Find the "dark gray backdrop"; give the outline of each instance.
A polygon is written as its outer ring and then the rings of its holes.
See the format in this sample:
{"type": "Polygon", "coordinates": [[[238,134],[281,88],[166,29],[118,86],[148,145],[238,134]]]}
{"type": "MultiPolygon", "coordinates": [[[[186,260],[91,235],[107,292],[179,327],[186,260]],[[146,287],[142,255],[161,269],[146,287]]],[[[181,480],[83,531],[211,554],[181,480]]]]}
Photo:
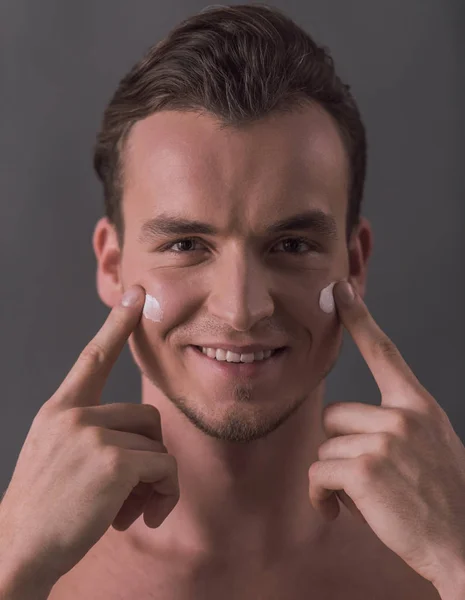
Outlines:
{"type": "MultiPolygon", "coordinates": [[[[62,381],[83,347],[98,329],[109,312],[96,295],[95,264],[91,241],[95,221],[103,214],[101,189],[91,169],[91,150],[104,107],[119,80],[146,49],[182,19],[207,5],[199,1],[97,0],[0,0],[0,107],[1,313],[0,492],[6,488],[33,417],[62,381]]],[[[369,154],[364,213],[374,225],[375,247],[370,266],[366,301],[378,323],[396,343],[419,379],[447,412],[457,433],[465,440],[464,344],[465,304],[464,267],[465,192],[464,161],[465,141],[464,0],[291,0],[274,2],[331,50],[342,78],[352,85],[368,130],[369,154]]],[[[379,404],[379,391],[351,339],[347,335],[340,361],[330,376],[326,403],[344,400],[379,404]]],[[[140,378],[126,347],[111,375],[102,402],[140,402],[140,378]]]]}

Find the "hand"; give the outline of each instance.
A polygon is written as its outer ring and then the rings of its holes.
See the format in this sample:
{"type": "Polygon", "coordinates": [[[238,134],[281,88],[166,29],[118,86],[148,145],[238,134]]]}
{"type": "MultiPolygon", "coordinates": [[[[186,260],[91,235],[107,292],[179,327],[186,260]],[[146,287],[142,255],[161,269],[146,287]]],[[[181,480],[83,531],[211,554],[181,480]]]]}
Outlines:
{"type": "Polygon", "coordinates": [[[323,426],[329,439],[319,446],[318,459],[309,470],[309,493],[312,506],[329,520],[336,518],[340,511],[337,497],[357,516],[361,515],[382,542],[405,561],[413,570],[432,583],[440,591],[446,580],[465,570],[465,449],[444,411],[413,374],[396,347],[377,325],[360,296],[356,294],[352,304],[345,304],[342,297],[346,283],[338,283],[334,288],[335,301],[341,321],[352,336],[374,377],[381,393],[381,406],[375,406],[359,403],[332,403],[323,410],[323,426]]]}
{"type": "Polygon", "coordinates": [[[56,393],[41,407],[33,422],[21,451],[9,486],[0,505],[1,544],[8,544],[8,558],[16,571],[18,562],[36,568],[54,583],[80,561],[111,525],[119,531],[127,529],[143,512],[146,525],[154,528],[159,526],[173,509],[180,497],[176,462],[163,445],[159,411],[152,405],[121,403],[99,405],[101,393],[108,376],[128,337],[139,323],[145,296],[143,289],[137,286],[133,288],[138,294],[136,305],[128,307],[120,305],[112,310],[102,328],[84,350],[56,393]]]}

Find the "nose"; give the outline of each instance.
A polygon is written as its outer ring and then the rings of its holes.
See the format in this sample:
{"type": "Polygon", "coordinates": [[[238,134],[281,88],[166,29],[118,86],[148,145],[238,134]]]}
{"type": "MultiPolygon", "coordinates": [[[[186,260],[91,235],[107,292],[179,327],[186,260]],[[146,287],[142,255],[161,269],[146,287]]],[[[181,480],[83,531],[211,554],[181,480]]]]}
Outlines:
{"type": "Polygon", "coordinates": [[[237,250],[217,261],[210,293],[208,300],[208,309],[211,314],[226,323],[237,331],[249,331],[257,323],[263,319],[271,316],[274,311],[274,303],[270,294],[268,279],[264,267],[259,264],[256,258],[244,251],[237,250]]]}

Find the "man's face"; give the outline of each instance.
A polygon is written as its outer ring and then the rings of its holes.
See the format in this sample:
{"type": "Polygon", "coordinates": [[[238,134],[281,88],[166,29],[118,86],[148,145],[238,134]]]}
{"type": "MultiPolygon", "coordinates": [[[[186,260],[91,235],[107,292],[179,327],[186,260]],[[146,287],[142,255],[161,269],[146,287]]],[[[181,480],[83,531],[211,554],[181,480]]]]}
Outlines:
{"type": "Polygon", "coordinates": [[[124,288],[137,283],[158,300],[164,317],[158,323],[142,317],[140,327],[129,343],[141,372],[169,398],[196,427],[217,438],[233,441],[251,441],[272,432],[315,391],[335,364],[340,348],[343,331],[334,314],[328,315],[319,308],[319,294],[325,286],[350,274],[345,232],[348,190],[348,161],[335,122],[318,106],[309,106],[291,114],[276,116],[240,129],[220,129],[213,116],[165,111],[148,117],[133,127],[126,146],[123,212],[125,226],[124,247],[120,264],[120,277],[124,288]],[[202,353],[200,347],[244,346],[254,344],[281,350],[264,361],[244,365],[221,362],[202,353]],[[276,225],[289,220],[280,230],[276,225]]]}

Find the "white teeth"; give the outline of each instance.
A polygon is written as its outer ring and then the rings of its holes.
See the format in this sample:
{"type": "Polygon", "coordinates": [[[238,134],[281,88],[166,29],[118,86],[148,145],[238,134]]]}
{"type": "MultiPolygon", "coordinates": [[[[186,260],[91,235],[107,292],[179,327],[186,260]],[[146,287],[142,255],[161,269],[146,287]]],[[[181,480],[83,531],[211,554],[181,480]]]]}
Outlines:
{"type": "Polygon", "coordinates": [[[219,350],[216,350],[215,355],[216,360],[223,361],[225,361],[226,360],[227,352],[221,349],[217,349],[219,350]]]}
{"type": "Polygon", "coordinates": [[[226,361],[229,362],[236,362],[236,363],[241,361],[241,355],[239,354],[234,353],[230,351],[227,351],[226,356],[226,361]]]}
{"type": "Polygon", "coordinates": [[[241,362],[245,363],[249,363],[266,359],[270,357],[273,351],[271,350],[240,354],[224,350],[205,347],[201,347],[201,351],[209,357],[221,361],[233,362],[237,363],[241,362]]]}

